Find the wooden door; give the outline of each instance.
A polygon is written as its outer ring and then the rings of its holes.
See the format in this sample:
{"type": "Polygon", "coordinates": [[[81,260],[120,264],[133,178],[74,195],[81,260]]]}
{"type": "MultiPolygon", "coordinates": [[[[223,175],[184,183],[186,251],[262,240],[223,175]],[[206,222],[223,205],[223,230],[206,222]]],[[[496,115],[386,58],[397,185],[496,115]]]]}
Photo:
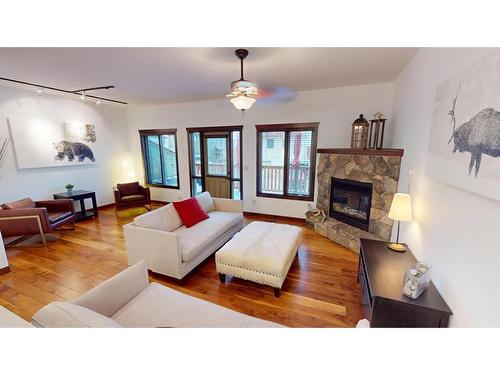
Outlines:
{"type": "Polygon", "coordinates": [[[209,132],[203,133],[204,151],[204,170],[205,190],[209,192],[213,197],[224,198],[231,198],[230,145],[230,132],[209,132]]]}

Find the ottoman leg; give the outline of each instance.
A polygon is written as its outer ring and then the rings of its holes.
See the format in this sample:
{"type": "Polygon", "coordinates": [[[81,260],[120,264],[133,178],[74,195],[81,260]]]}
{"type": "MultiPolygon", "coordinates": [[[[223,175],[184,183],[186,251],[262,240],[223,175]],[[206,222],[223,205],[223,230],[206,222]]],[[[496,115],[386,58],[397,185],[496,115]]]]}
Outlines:
{"type": "Polygon", "coordinates": [[[278,297],[276,298],[280,297],[281,291],[281,289],[279,288],[274,288],[274,293],[275,297],[278,297]]]}
{"type": "Polygon", "coordinates": [[[219,279],[221,283],[225,283],[225,276],[227,275],[220,273],[217,275],[219,275],[219,279]]]}

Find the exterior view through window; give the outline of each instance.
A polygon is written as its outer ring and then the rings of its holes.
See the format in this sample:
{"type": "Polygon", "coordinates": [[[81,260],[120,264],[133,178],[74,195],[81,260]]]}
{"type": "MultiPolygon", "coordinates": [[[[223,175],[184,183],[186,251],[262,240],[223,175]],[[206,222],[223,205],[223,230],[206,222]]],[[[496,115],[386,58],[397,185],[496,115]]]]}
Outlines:
{"type": "Polygon", "coordinates": [[[257,195],[261,196],[290,199],[313,200],[314,191],[315,165],[318,123],[307,123],[303,124],[256,125],[257,133],[257,195]]]}
{"type": "Polygon", "coordinates": [[[139,130],[145,174],[145,180],[148,185],[159,187],[172,188],[179,189],[177,150],[176,133],[176,129],[157,129],[153,130],[139,130]]]}

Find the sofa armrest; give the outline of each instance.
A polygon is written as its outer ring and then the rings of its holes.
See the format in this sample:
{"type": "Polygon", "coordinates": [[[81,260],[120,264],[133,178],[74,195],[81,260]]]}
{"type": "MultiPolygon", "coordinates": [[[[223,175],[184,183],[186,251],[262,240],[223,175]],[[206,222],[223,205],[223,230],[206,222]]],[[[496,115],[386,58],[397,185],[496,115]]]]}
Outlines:
{"type": "Polygon", "coordinates": [[[21,208],[19,209],[4,209],[0,210],[0,226],[6,225],[12,228],[3,231],[5,237],[26,234],[34,234],[39,232],[39,229],[37,221],[37,217],[39,218],[42,229],[44,232],[49,231],[49,223],[48,212],[46,208],[21,208]],[[6,234],[11,233],[13,234],[6,234]]]}
{"type": "Polygon", "coordinates": [[[58,200],[54,200],[36,201],[35,203],[36,207],[41,208],[46,208],[48,212],[65,211],[70,211],[74,213],[74,204],[72,199],[56,199],[58,200]]]}
{"type": "Polygon", "coordinates": [[[106,316],[110,317],[126,304],[134,298],[149,285],[147,267],[145,261],[140,261],[119,273],[78,297],[73,303],[84,307],[106,316]]]}
{"type": "Polygon", "coordinates": [[[171,232],[140,227],[131,223],[124,226],[124,233],[127,255],[129,264],[132,264],[142,259],[147,262],[147,268],[155,272],[174,277],[180,278],[179,270],[182,264],[181,248],[178,234],[171,232]]]}
{"type": "Polygon", "coordinates": [[[20,317],[10,311],[2,306],[0,306],[0,328],[34,328],[34,326],[20,317]]]}
{"type": "Polygon", "coordinates": [[[215,209],[216,211],[235,212],[243,212],[243,201],[241,200],[237,200],[221,198],[212,198],[214,203],[215,209]]]}
{"type": "Polygon", "coordinates": [[[145,196],[147,201],[149,202],[151,198],[150,197],[150,189],[151,188],[140,185],[139,188],[140,194],[145,196]]]}

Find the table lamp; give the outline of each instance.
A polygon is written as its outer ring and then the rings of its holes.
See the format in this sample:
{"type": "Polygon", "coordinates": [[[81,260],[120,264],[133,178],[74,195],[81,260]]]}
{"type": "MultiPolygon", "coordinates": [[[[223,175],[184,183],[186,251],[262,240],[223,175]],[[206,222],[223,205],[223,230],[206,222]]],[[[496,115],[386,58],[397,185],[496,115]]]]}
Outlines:
{"type": "Polygon", "coordinates": [[[400,193],[396,193],[393,198],[388,217],[393,220],[397,220],[398,222],[396,243],[392,243],[387,246],[392,250],[403,252],[407,250],[407,246],[403,244],[399,243],[400,222],[403,221],[407,222],[412,220],[411,197],[409,194],[400,193]]]}

